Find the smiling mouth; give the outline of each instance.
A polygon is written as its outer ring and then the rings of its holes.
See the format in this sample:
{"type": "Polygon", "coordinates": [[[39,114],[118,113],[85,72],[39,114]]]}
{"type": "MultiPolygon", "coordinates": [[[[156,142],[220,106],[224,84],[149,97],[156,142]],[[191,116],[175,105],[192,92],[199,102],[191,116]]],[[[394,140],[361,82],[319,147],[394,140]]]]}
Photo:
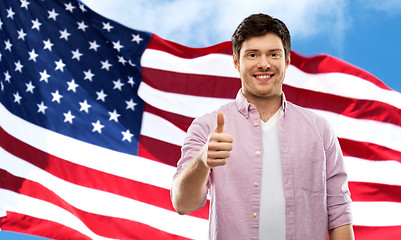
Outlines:
{"type": "Polygon", "coordinates": [[[273,77],[275,75],[273,74],[256,74],[258,75],[253,75],[253,77],[254,77],[259,81],[267,81],[273,77]]]}

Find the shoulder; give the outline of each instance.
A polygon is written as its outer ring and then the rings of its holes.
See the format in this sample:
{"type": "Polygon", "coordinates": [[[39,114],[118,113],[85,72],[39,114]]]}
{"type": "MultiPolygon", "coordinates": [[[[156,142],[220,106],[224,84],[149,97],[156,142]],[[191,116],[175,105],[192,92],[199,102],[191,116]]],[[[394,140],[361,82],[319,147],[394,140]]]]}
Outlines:
{"type": "Polygon", "coordinates": [[[227,103],[229,104],[224,105],[218,109],[210,113],[205,114],[194,119],[187,131],[182,147],[182,156],[180,162],[184,162],[192,158],[197,152],[208,140],[209,135],[213,132],[216,127],[217,112],[220,111],[226,112],[230,107],[228,106],[232,103],[227,103]]]}
{"type": "Polygon", "coordinates": [[[210,129],[214,129],[216,124],[216,120],[217,112],[222,112],[225,116],[230,114],[231,113],[235,110],[236,112],[236,106],[234,101],[232,101],[220,107],[212,112],[208,113],[205,114],[194,119],[192,123],[190,128],[194,126],[202,127],[202,128],[210,130],[210,129]]]}
{"type": "Polygon", "coordinates": [[[319,137],[325,144],[326,148],[333,146],[337,140],[337,136],[333,127],[327,119],[313,111],[309,109],[304,108],[289,102],[287,102],[287,109],[285,114],[287,119],[285,127],[288,127],[295,131],[301,132],[310,136],[314,135],[319,137]]]}

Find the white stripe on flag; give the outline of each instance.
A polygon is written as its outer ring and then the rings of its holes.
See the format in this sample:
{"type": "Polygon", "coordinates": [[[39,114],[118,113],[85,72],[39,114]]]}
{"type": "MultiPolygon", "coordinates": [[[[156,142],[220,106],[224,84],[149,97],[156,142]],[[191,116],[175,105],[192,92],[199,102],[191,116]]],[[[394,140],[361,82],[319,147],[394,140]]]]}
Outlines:
{"type": "Polygon", "coordinates": [[[180,146],[184,143],[185,135],[186,137],[186,132],[177,127],[170,122],[152,113],[144,112],[141,131],[141,135],[150,137],[176,145],[180,146]]]}
{"type": "Polygon", "coordinates": [[[326,111],[311,109],[315,113],[320,115],[329,121],[330,125],[334,130],[338,137],[358,141],[374,143],[383,146],[396,150],[401,152],[401,127],[388,123],[371,120],[350,118],[342,115],[326,111]]]}
{"type": "Polygon", "coordinates": [[[393,202],[353,202],[352,204],[353,220],[353,224],[360,226],[401,226],[401,203],[393,202]]]}
{"type": "Polygon", "coordinates": [[[396,161],[371,161],[363,159],[352,157],[344,157],[344,164],[345,164],[348,176],[348,181],[361,182],[366,182],[384,184],[397,186],[401,186],[401,164],[396,161]]]}
{"type": "Polygon", "coordinates": [[[23,195],[7,190],[0,188],[0,206],[5,208],[6,210],[26,215],[59,223],[66,226],[76,230],[89,237],[92,239],[106,240],[111,238],[106,238],[101,236],[94,233],[78,218],[71,213],[50,203],[27,196],[23,195]]]}
{"type": "Polygon", "coordinates": [[[217,76],[238,78],[239,75],[233,64],[233,59],[232,55],[214,53],[210,54],[200,57],[189,59],[185,58],[181,58],[166,52],[147,48],[143,54],[141,60],[141,66],[151,68],[175,72],[182,73],[217,76]]]}
{"type": "Polygon", "coordinates": [[[156,89],[143,82],[142,82],[138,90],[138,94],[146,103],[163,110],[174,113],[184,116],[195,118],[207,113],[214,111],[221,106],[233,100],[228,99],[204,97],[166,92],[156,89]]]}
{"type": "Polygon", "coordinates": [[[306,73],[291,65],[286,72],[286,77],[284,83],[285,84],[299,88],[346,97],[353,99],[363,99],[377,101],[387,103],[401,109],[401,95],[399,92],[382,89],[370,82],[352,75],[341,73],[326,73],[312,74],[306,73]]]}

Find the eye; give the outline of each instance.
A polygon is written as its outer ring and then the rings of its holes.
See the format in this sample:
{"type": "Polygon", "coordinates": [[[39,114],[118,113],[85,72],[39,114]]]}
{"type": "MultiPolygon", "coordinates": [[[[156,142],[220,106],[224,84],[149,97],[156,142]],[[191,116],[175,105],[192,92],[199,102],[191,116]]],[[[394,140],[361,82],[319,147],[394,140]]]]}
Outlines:
{"type": "Polygon", "coordinates": [[[249,52],[248,57],[253,58],[255,58],[257,56],[256,53],[250,53],[249,52]]]}
{"type": "Polygon", "coordinates": [[[281,54],[279,53],[272,53],[269,55],[273,58],[280,58],[281,56],[281,54]]]}

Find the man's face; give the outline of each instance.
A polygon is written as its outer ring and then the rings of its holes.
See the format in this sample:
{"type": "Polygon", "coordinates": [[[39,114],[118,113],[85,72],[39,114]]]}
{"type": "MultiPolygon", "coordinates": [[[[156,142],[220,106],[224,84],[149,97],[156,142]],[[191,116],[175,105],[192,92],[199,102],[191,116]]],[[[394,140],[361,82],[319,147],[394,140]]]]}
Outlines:
{"type": "Polygon", "coordinates": [[[285,76],[285,72],[290,63],[290,60],[285,61],[285,51],[281,40],[275,33],[268,33],[265,35],[257,37],[252,37],[243,42],[238,60],[236,56],[234,56],[234,65],[239,72],[242,83],[242,89],[243,93],[246,98],[274,97],[281,96],[282,92],[282,86],[285,76]]]}

